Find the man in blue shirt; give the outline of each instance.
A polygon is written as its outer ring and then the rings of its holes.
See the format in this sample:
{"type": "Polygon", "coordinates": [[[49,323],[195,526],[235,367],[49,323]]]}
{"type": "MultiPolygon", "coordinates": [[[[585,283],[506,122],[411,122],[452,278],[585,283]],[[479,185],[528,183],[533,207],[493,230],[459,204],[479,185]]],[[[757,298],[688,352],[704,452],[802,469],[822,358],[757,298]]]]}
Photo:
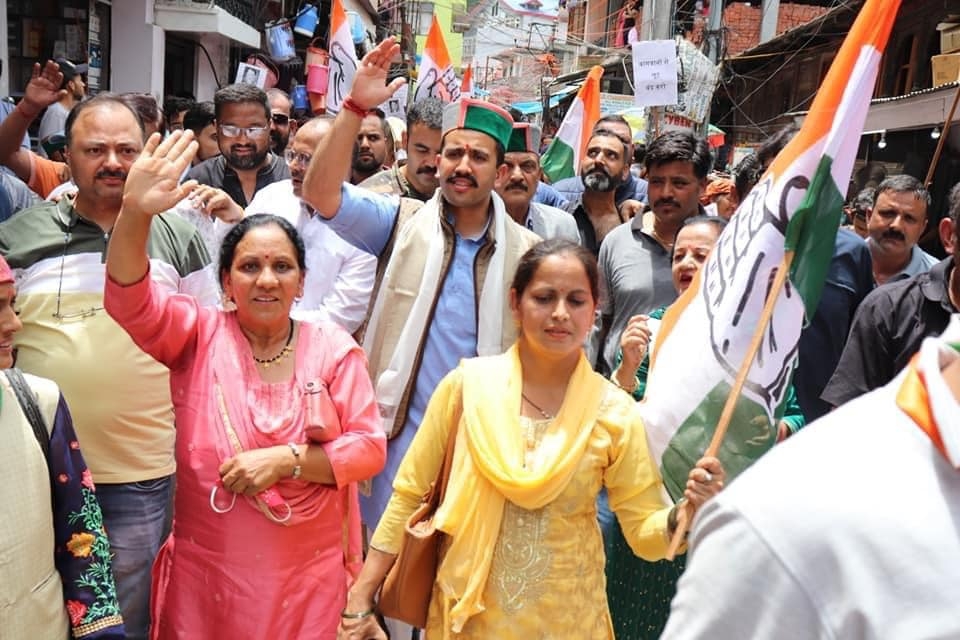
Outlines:
{"type": "Polygon", "coordinates": [[[423,417],[428,402],[438,382],[464,358],[503,352],[517,336],[507,300],[511,280],[521,255],[540,238],[512,220],[494,189],[495,181],[505,179],[504,154],[514,125],[509,113],[489,103],[466,99],[444,107],[441,146],[437,159],[438,192],[426,203],[369,192],[342,181],[348,173],[352,147],[364,116],[371,108],[388,100],[403,83],[401,78],[385,84],[391,58],[400,49],[390,37],[368,54],[358,68],[351,91],[328,136],[318,145],[304,181],[303,197],[348,242],[379,257],[377,280],[362,340],[368,357],[383,423],[389,437],[387,467],[372,482],[372,490],[360,500],[365,525],[375,527],[391,495],[393,477],[423,417]]]}
{"type": "MultiPolygon", "coordinates": [[[[594,133],[601,129],[614,133],[627,147],[627,158],[632,158],[634,154],[634,145],[632,141],[632,131],[628,122],[621,116],[615,114],[602,117],[593,128],[594,133]]],[[[646,180],[635,177],[629,172],[625,179],[617,188],[615,192],[615,202],[619,209],[627,200],[635,200],[646,205],[648,186],[646,180]]],[[[557,182],[552,186],[567,202],[577,202],[585,188],[581,176],[574,176],[557,182]]],[[[557,204],[540,199],[542,194],[538,191],[536,201],[541,202],[562,208],[564,204],[557,204]]]]}

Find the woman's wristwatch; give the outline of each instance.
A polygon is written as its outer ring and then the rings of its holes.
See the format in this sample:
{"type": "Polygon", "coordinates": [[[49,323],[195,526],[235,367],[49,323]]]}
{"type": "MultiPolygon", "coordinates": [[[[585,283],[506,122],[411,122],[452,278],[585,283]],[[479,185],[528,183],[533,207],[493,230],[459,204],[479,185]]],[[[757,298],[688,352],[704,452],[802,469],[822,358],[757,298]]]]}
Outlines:
{"type": "Polygon", "coordinates": [[[293,469],[291,477],[294,479],[298,479],[301,477],[302,469],[300,462],[301,460],[300,451],[298,445],[292,442],[289,442],[288,445],[295,458],[295,465],[293,469]]]}

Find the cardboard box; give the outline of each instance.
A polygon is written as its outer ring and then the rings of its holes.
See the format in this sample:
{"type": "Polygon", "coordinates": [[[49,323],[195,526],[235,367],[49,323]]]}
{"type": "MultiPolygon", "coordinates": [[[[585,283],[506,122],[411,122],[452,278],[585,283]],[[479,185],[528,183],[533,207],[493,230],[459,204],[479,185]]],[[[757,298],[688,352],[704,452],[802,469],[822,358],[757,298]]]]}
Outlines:
{"type": "Polygon", "coordinates": [[[941,54],[946,54],[960,51],[960,25],[952,25],[940,31],[941,54]]]}
{"type": "Polygon", "coordinates": [[[960,53],[933,56],[931,59],[932,69],[932,86],[936,87],[944,84],[948,84],[960,80],[960,53]]]}

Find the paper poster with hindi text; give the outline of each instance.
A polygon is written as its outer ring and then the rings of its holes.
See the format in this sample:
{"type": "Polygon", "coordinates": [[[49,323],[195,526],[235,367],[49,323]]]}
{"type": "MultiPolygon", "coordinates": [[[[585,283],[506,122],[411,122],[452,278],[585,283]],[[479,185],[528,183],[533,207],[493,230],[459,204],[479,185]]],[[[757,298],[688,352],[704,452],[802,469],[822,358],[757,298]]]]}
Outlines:
{"type": "Polygon", "coordinates": [[[633,42],[632,48],[634,93],[634,105],[639,106],[665,106],[678,104],[678,92],[677,51],[675,42],[671,40],[654,40],[633,42]]]}

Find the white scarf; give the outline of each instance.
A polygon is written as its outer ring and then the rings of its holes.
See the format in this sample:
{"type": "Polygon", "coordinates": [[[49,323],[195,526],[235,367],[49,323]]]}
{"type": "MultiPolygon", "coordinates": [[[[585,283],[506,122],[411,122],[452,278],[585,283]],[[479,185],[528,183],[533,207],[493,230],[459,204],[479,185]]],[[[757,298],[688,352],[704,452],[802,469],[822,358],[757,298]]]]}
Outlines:
{"type": "MultiPolygon", "coordinates": [[[[395,350],[387,366],[374,382],[383,427],[386,433],[392,433],[397,412],[412,372],[417,352],[427,329],[428,316],[439,291],[444,249],[444,236],[440,221],[444,211],[440,189],[399,231],[395,247],[403,245],[412,233],[419,231],[429,235],[429,243],[420,288],[403,328],[395,350]]],[[[503,290],[503,276],[506,248],[505,228],[507,215],[503,202],[496,193],[491,193],[495,249],[486,272],[480,295],[477,349],[478,356],[495,355],[502,352],[502,322],[506,294],[503,290]]],[[[364,349],[369,353],[376,336],[386,294],[395,263],[391,260],[386,269],[364,337],[364,349]]]]}

